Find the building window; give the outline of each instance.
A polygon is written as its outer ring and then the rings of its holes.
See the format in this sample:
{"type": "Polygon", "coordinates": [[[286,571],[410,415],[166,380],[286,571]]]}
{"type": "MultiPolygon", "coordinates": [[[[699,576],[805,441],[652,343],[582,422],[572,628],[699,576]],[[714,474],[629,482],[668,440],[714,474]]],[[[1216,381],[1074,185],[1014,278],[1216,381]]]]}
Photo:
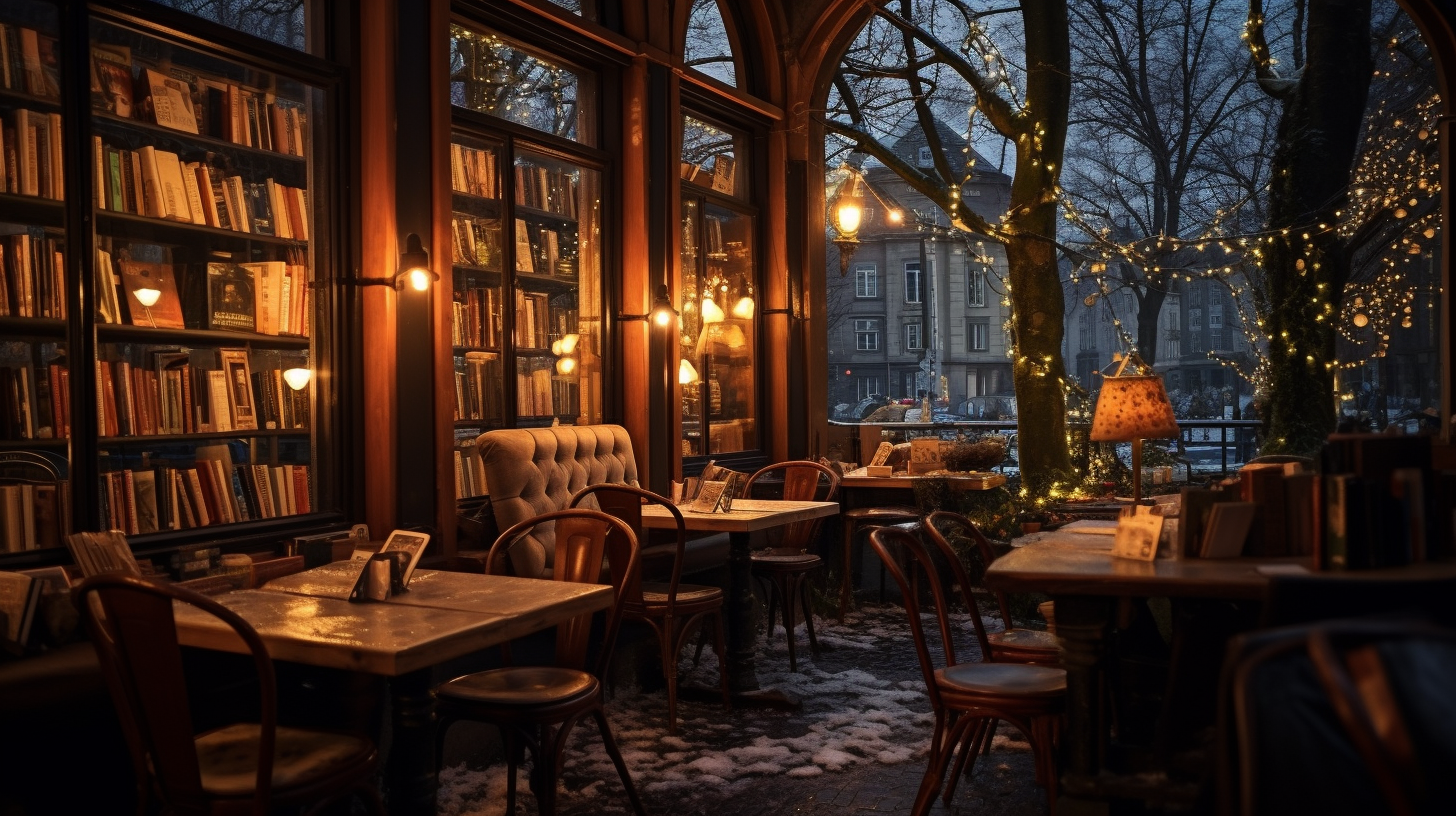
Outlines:
{"type": "Polygon", "coordinates": [[[921,327],[919,323],[906,323],[904,326],[904,334],[905,350],[919,350],[923,347],[921,340],[921,327]]]}
{"type": "Polygon", "coordinates": [[[988,350],[989,338],[989,322],[985,320],[972,320],[967,323],[968,351],[983,352],[988,350]]]}
{"type": "Polygon", "coordinates": [[[1190,308],[1188,314],[1188,329],[1195,331],[1199,331],[1203,328],[1202,312],[1202,308],[1190,308]]]}
{"type": "Polygon", "coordinates": [[[880,377],[857,377],[857,397],[861,400],[879,396],[883,394],[880,377]]]}
{"type": "Polygon", "coordinates": [[[878,351],[880,342],[878,321],[873,319],[858,319],[853,322],[856,340],[856,350],[861,351],[878,351]]]}
{"type": "Polygon", "coordinates": [[[1096,346],[1096,328],[1092,319],[1089,311],[1084,311],[1079,317],[1079,350],[1084,351],[1094,350],[1096,346]]]}
{"type": "Polygon", "coordinates": [[[1210,329],[1221,329],[1223,326],[1223,317],[1221,304],[1211,304],[1209,308],[1208,323],[1210,329]]]}
{"type": "Polygon", "coordinates": [[[974,307],[985,307],[985,273],[984,269],[970,268],[968,272],[967,290],[968,294],[968,305],[974,307]]]}
{"type": "Polygon", "coordinates": [[[856,266],[855,275],[855,297],[860,298],[878,298],[878,284],[877,269],[874,265],[856,266]]]}
{"type": "MultiPolygon", "coordinates": [[[[733,46],[737,39],[727,26],[729,18],[719,6],[717,0],[693,0],[690,8],[688,25],[684,45],[684,63],[689,67],[731,86],[737,86],[738,70],[733,46]]],[[[559,5],[566,5],[575,0],[551,0],[559,5]]]]}
{"type": "Polygon", "coordinates": [[[920,263],[916,261],[906,263],[904,268],[905,272],[905,291],[904,302],[909,303],[922,303],[922,279],[920,263]]]}

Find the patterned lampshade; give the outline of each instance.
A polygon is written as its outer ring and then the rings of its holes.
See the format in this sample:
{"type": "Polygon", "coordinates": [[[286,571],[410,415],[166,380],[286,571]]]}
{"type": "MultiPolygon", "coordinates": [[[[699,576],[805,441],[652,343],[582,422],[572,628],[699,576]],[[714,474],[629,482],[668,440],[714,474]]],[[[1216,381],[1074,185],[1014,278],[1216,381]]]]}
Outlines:
{"type": "Polygon", "coordinates": [[[1125,441],[1170,438],[1178,435],[1179,430],[1173,409],[1165,391],[1161,376],[1156,375],[1106,376],[1097,401],[1090,437],[1090,441],[1125,441]]]}

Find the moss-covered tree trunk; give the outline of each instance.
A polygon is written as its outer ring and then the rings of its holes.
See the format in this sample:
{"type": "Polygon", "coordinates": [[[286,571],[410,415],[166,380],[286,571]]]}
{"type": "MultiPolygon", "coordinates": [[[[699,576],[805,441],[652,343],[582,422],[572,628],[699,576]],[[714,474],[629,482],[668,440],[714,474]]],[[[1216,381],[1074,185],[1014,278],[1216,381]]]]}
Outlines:
{"type": "Polygon", "coordinates": [[[1058,213],[1055,196],[1064,150],[1070,98],[1070,51],[1066,0],[1027,0],[1023,4],[1027,65],[1026,105],[1018,115],[1017,162],[1006,223],[1013,338],[1017,348],[1012,372],[1018,411],[1018,459],[1024,487],[1041,496],[1052,483],[1070,479],[1073,472],[1066,429],[1065,369],[1062,354],[1065,307],[1054,242],[1058,213]]]}
{"type": "Polygon", "coordinates": [[[1268,383],[1262,414],[1266,426],[1263,452],[1314,455],[1335,425],[1336,326],[1340,303],[1349,273],[1349,254],[1334,230],[1337,211],[1344,209],[1373,67],[1370,34],[1371,0],[1327,0],[1310,4],[1306,43],[1307,59],[1296,82],[1287,86],[1266,83],[1283,102],[1269,193],[1269,224],[1273,239],[1266,247],[1262,258],[1265,278],[1260,304],[1268,346],[1268,383]]]}

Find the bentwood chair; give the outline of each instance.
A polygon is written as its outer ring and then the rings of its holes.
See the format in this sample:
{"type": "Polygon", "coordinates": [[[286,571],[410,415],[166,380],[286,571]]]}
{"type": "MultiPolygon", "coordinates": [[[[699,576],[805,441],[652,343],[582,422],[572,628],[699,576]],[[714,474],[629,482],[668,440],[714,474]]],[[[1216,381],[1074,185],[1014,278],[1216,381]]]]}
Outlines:
{"type": "MultiPolygon", "coordinates": [[[[719,587],[680,583],[681,571],[685,559],[686,533],[682,514],[669,500],[647,490],[620,484],[599,484],[580,489],[571,499],[570,506],[575,507],[591,496],[601,510],[625,522],[638,533],[639,541],[646,541],[646,532],[641,524],[643,503],[657,504],[666,508],[676,521],[674,544],[671,549],[671,565],[667,582],[629,581],[622,601],[624,619],[646,623],[653,631],[659,644],[668,697],[669,733],[677,733],[678,656],[685,641],[697,628],[711,624],[714,637],[714,650],[718,660],[721,691],[725,707],[731,707],[727,675],[724,625],[722,612],[724,593],[719,587]]],[[[641,561],[645,564],[657,548],[643,547],[641,561]]]]}
{"type": "MultiPolygon", "coordinates": [[[[807,575],[824,564],[821,556],[807,551],[815,545],[822,518],[787,524],[775,546],[751,553],[751,573],[764,584],[768,601],[768,639],[772,638],[773,624],[776,610],[781,607],[791,671],[797,671],[795,640],[795,605],[801,606],[812,654],[818,655],[819,650],[806,583],[807,575]]],[[[774,475],[782,479],[781,499],[788,501],[832,501],[837,497],[839,477],[832,469],[810,460],[796,460],[765,466],[750,476],[744,485],[744,496],[754,497],[754,488],[774,475]]]]}
{"type": "Polygon", "coordinates": [[[608,574],[616,596],[606,615],[594,660],[589,661],[593,615],[582,615],[556,627],[555,666],[505,667],[468,674],[443,683],[434,690],[438,720],[436,757],[443,756],[444,737],[455,721],[466,720],[495,724],[501,731],[507,763],[507,814],[515,814],[516,775],[520,747],[529,750],[533,758],[531,785],[543,816],[554,813],[563,753],[574,725],[589,715],[595,720],[607,752],[616,767],[636,814],[646,814],[606,719],[601,678],[609,666],[628,585],[638,578],[638,542],[635,534],[625,522],[596,510],[577,508],[549,512],[514,524],[499,536],[487,554],[487,573],[503,572],[510,548],[541,524],[554,523],[555,549],[551,580],[598,584],[608,574]]]}
{"type": "Polygon", "coordinates": [[[308,807],[310,813],[353,792],[363,797],[375,813],[384,814],[383,806],[373,784],[378,756],[374,743],[360,736],[277,725],[277,683],[271,658],[256,631],[238,615],[209,597],[169,584],[134,576],[111,573],[89,577],[73,590],[74,601],[91,634],[131,752],[138,786],[138,813],[147,812],[147,802],[156,799],[164,812],[183,814],[265,814],[282,807],[308,807]],[[184,602],[223,621],[244,643],[252,660],[257,682],[259,721],[234,723],[195,734],[188,702],[188,682],[173,615],[174,601],[184,602]]]}
{"type": "Polygon", "coordinates": [[[1054,634],[1043,630],[1014,628],[1005,592],[993,593],[1003,625],[1001,632],[986,632],[973,594],[977,589],[984,590],[983,577],[986,569],[996,558],[990,543],[973,522],[962,515],[948,511],[935,511],[925,517],[924,529],[949,563],[952,575],[970,611],[983,654],[988,661],[1050,665],[1058,665],[1060,649],[1058,641],[1054,634]],[[963,552],[968,555],[972,568],[968,570],[964,560],[958,556],[963,552]]]}
{"type": "MultiPolygon", "coordinates": [[[[958,745],[966,745],[961,757],[969,773],[983,744],[993,737],[990,726],[995,720],[1007,720],[1025,734],[1032,747],[1038,782],[1044,785],[1054,813],[1057,782],[1055,751],[1065,702],[1066,674],[1061,668],[1009,663],[957,662],[946,594],[929,551],[917,537],[899,528],[887,527],[871,532],[871,544],[900,589],[934,715],[934,725],[927,767],[911,812],[915,816],[926,813],[941,790],[946,771],[958,745]],[[936,622],[942,647],[938,661],[921,612],[936,622]],[[928,609],[920,599],[928,594],[928,609]]],[[[959,766],[943,792],[947,805],[953,796],[959,766]]]]}

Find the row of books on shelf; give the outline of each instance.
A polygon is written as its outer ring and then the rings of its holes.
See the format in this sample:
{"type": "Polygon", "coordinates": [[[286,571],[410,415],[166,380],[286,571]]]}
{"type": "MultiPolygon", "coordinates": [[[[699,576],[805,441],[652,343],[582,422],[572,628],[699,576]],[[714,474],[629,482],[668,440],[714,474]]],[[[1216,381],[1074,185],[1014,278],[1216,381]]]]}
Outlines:
{"type": "Polygon", "coordinates": [[[578,171],[554,169],[543,165],[516,164],[514,168],[515,184],[515,200],[517,204],[575,219],[578,215],[577,193],[578,189],[578,171]]]}
{"type": "Polygon", "coordinates": [[[498,219],[482,218],[454,213],[452,217],[452,264],[476,267],[499,272],[500,248],[500,228],[498,219]]]}
{"type": "Polygon", "coordinates": [[[469,147],[456,143],[451,143],[451,168],[452,190],[470,195],[488,198],[496,198],[498,188],[497,151],[469,147]]]}
{"type": "Polygon", "coordinates": [[[48,439],[62,439],[70,437],[69,390],[69,372],[63,364],[51,363],[38,372],[32,365],[0,366],[0,437],[9,440],[48,439]]]}
{"type": "Polygon", "coordinates": [[[56,37],[31,27],[10,23],[0,23],[0,88],[50,99],[59,99],[60,93],[59,50],[56,37]]]}
{"type": "Polygon", "coordinates": [[[454,420],[499,420],[503,413],[500,364],[495,354],[483,352],[467,352],[464,356],[464,362],[454,371],[455,389],[454,420]]]}
{"type": "Polygon", "coordinates": [[[249,373],[247,351],[239,349],[153,351],[149,365],[134,365],[129,360],[97,361],[98,417],[102,435],[114,437],[242,431],[261,429],[305,429],[309,422],[309,387],[294,390],[284,382],[281,368],[249,373]]]}
{"type": "Polygon", "coordinates": [[[0,485],[0,552],[16,552],[60,546],[69,530],[70,508],[70,484],[63,482],[40,484],[25,483],[0,485]]]}
{"type": "Polygon", "coordinates": [[[269,91],[244,86],[221,78],[200,75],[175,64],[149,64],[133,60],[130,49],[121,45],[97,44],[92,47],[91,95],[93,108],[121,118],[154,123],[170,129],[293,156],[307,156],[308,115],[302,103],[281,98],[269,91]]]}
{"type": "Polygon", "coordinates": [[[201,458],[205,448],[199,448],[199,457],[193,467],[162,466],[112,471],[101,474],[102,519],[107,526],[133,535],[281,517],[311,512],[309,470],[307,465],[230,464],[230,460],[201,458]]]}
{"type": "Polygon", "coordinates": [[[65,260],[62,239],[26,232],[0,237],[0,316],[57,318],[64,319],[66,315],[65,260]]]}
{"type": "Polygon", "coordinates": [[[542,349],[549,348],[552,337],[562,337],[576,331],[576,314],[574,308],[552,307],[551,298],[547,294],[527,292],[517,288],[515,316],[514,339],[517,348],[542,349]]]}
{"type": "MultiPolygon", "coordinates": [[[[273,335],[308,336],[311,299],[307,268],[301,248],[286,252],[288,260],[239,263],[222,261],[206,264],[206,296],[203,313],[193,317],[191,327],[273,335]]],[[[184,329],[190,327],[178,289],[179,270],[186,269],[173,264],[115,259],[112,253],[100,249],[96,269],[98,284],[98,316],[100,323],[141,325],[159,328],[184,329]]]]}
{"type": "Polygon", "coordinates": [[[575,238],[572,233],[541,225],[528,222],[524,219],[515,219],[515,271],[529,274],[575,278],[578,272],[575,238]]]}
{"type": "Polygon", "coordinates": [[[579,386],[574,380],[553,376],[552,368],[539,368],[534,370],[519,372],[517,378],[517,411],[519,416],[545,417],[550,416],[574,416],[580,413],[579,386]]]}
{"type": "Polygon", "coordinates": [[[185,161],[176,153],[146,144],[134,150],[108,144],[98,135],[93,139],[93,159],[95,163],[95,204],[101,209],[254,234],[305,241],[309,238],[309,204],[306,190],[278,183],[272,178],[253,183],[205,161],[185,161]]]}
{"type": "Polygon", "coordinates": [[[498,347],[501,336],[501,294],[499,288],[487,287],[478,287],[455,292],[452,307],[452,345],[458,347],[498,347]]]}
{"type": "Polygon", "coordinates": [[[3,117],[3,122],[0,126],[0,155],[3,159],[0,175],[3,180],[0,190],[8,193],[60,200],[64,199],[64,178],[62,120],[60,113],[34,111],[23,108],[16,108],[3,117]]]}
{"type": "Polygon", "coordinates": [[[488,495],[484,465],[477,446],[470,444],[453,450],[455,483],[455,493],[457,500],[477,496],[488,495]]]}

